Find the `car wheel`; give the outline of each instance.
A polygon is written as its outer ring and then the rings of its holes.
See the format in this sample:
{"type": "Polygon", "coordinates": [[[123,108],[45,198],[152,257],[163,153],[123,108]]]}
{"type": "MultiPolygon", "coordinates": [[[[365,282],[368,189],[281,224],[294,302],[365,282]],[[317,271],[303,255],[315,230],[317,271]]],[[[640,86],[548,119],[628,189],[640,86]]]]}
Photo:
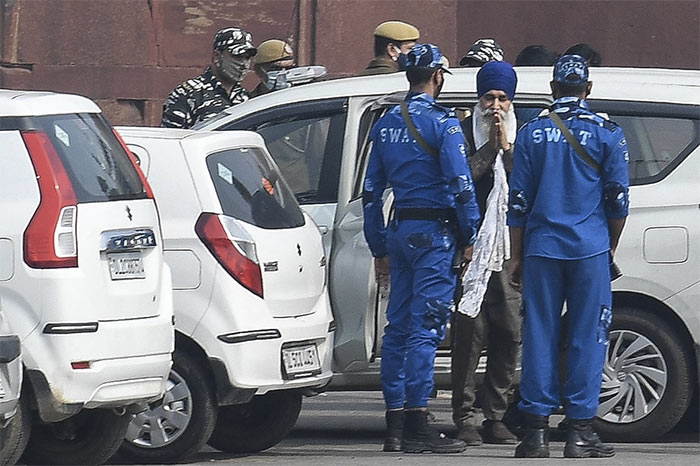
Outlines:
{"type": "Polygon", "coordinates": [[[683,344],[684,339],[673,327],[655,314],[637,308],[615,308],[604,371],[596,426],[602,437],[610,440],[633,441],[657,439],[674,427],[689,406],[692,389],[692,368],[691,359],[683,344]]]}
{"type": "Polygon", "coordinates": [[[208,382],[210,378],[201,364],[186,352],[176,350],[164,397],[160,400],[150,404],[148,409],[133,416],[126,434],[124,443],[119,451],[120,456],[139,462],[167,462],[176,461],[196,454],[205,444],[214,429],[217,415],[217,406],[214,392],[208,382]]]}
{"type": "Polygon", "coordinates": [[[0,428],[0,465],[7,466],[16,464],[24,451],[28,442],[31,429],[31,414],[27,396],[23,396],[20,401],[17,411],[5,428],[0,428]]]}
{"type": "Polygon", "coordinates": [[[261,396],[256,396],[247,404],[221,407],[215,429],[208,443],[213,447],[219,450],[230,453],[248,453],[261,451],[276,445],[287,436],[296,423],[301,409],[302,395],[296,391],[274,391],[261,396]]]}
{"type": "Polygon", "coordinates": [[[65,420],[54,423],[46,423],[40,420],[37,412],[33,417],[32,430],[27,447],[22,458],[27,464],[48,464],[65,465],[88,464],[101,464],[110,459],[120,446],[130,418],[125,415],[120,415],[110,409],[85,409],[77,414],[65,420]]]}

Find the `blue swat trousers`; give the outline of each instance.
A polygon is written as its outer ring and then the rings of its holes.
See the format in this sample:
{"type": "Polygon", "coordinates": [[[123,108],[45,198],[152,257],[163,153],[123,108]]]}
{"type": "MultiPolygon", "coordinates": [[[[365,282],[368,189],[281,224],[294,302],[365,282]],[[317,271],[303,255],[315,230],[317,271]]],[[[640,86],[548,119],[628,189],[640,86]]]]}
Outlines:
{"type": "Polygon", "coordinates": [[[448,226],[438,221],[418,220],[392,220],[387,231],[387,247],[390,260],[391,288],[387,313],[387,323],[382,345],[381,380],[387,409],[426,407],[433,388],[434,360],[438,344],[444,339],[446,325],[449,319],[456,282],[456,277],[451,270],[455,247],[454,236],[448,226]]]}
{"type": "Polygon", "coordinates": [[[520,392],[522,399],[519,405],[521,410],[534,415],[549,416],[563,404],[567,417],[574,419],[589,419],[595,417],[597,411],[610,324],[612,316],[608,253],[604,253],[589,258],[576,260],[563,260],[529,256],[524,258],[523,269],[523,295],[522,370],[520,392]],[[561,320],[561,312],[565,300],[567,305],[567,329],[569,342],[566,357],[566,375],[563,390],[561,391],[558,367],[561,320]]]}

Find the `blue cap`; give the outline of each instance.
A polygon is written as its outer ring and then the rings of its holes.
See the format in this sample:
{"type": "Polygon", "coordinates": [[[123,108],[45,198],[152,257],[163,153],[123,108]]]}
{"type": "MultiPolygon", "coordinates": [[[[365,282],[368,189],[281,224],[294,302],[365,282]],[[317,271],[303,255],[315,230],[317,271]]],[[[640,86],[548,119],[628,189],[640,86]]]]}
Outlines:
{"type": "Polygon", "coordinates": [[[565,55],[560,57],[555,64],[553,72],[553,80],[558,83],[570,85],[579,85],[588,82],[589,76],[588,67],[585,59],[579,55],[565,55]]]}
{"type": "Polygon", "coordinates": [[[444,57],[437,46],[432,44],[415,44],[407,55],[406,64],[405,66],[407,69],[413,67],[421,67],[435,69],[441,68],[446,72],[452,74],[445,65],[444,57]]]}

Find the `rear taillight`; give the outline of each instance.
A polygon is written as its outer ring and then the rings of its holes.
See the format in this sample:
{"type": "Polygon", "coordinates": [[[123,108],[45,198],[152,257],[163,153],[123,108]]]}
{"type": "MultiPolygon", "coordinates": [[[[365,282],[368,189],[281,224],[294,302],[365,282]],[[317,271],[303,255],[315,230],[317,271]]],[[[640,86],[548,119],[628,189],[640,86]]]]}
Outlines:
{"type": "Polygon", "coordinates": [[[54,268],[77,267],[77,239],[76,235],[77,215],[77,201],[73,186],[62,162],[47,135],[42,131],[22,131],[22,136],[30,156],[36,174],[40,192],[40,203],[24,233],[24,260],[27,265],[34,268],[54,268]]]}
{"type": "Polygon", "coordinates": [[[113,132],[119,143],[128,156],[132,163],[132,164],[136,169],[139,177],[144,187],[147,196],[151,199],[155,199],[151,188],[136,158],[133,154],[129,149],[117,131],[113,128],[113,132]]]}
{"type": "Polygon", "coordinates": [[[254,242],[236,220],[226,216],[207,213],[202,213],[195,226],[195,230],[198,236],[217,260],[233,278],[250,291],[263,298],[262,276],[254,242]]]}

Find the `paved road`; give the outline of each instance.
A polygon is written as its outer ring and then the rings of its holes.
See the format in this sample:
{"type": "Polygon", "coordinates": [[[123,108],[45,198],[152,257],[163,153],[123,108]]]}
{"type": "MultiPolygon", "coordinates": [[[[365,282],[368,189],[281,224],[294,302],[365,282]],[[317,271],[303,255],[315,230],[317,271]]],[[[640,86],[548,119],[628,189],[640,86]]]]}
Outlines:
{"type": "MultiPolygon", "coordinates": [[[[359,465],[376,466],[380,464],[421,465],[456,465],[475,464],[487,466],[496,465],[512,465],[521,463],[554,465],[561,464],[572,465],[572,460],[563,459],[563,442],[559,439],[551,443],[552,457],[548,460],[517,460],[512,458],[514,447],[487,445],[469,448],[466,452],[456,455],[409,455],[397,453],[384,453],[380,451],[384,424],[382,399],[380,392],[330,392],[311,398],[306,398],[297,425],[289,437],[275,447],[256,455],[236,456],[209,449],[203,451],[190,461],[201,464],[264,465],[303,465],[307,466],[344,465],[359,465]]],[[[617,455],[612,459],[590,460],[585,463],[636,466],[652,464],[699,466],[700,462],[700,440],[697,433],[670,433],[660,443],[648,444],[615,444],[617,455]]],[[[437,425],[447,433],[455,433],[450,419],[449,392],[439,392],[437,400],[431,400],[431,410],[437,417],[437,425]]],[[[558,421],[553,418],[552,425],[558,421]]]]}

